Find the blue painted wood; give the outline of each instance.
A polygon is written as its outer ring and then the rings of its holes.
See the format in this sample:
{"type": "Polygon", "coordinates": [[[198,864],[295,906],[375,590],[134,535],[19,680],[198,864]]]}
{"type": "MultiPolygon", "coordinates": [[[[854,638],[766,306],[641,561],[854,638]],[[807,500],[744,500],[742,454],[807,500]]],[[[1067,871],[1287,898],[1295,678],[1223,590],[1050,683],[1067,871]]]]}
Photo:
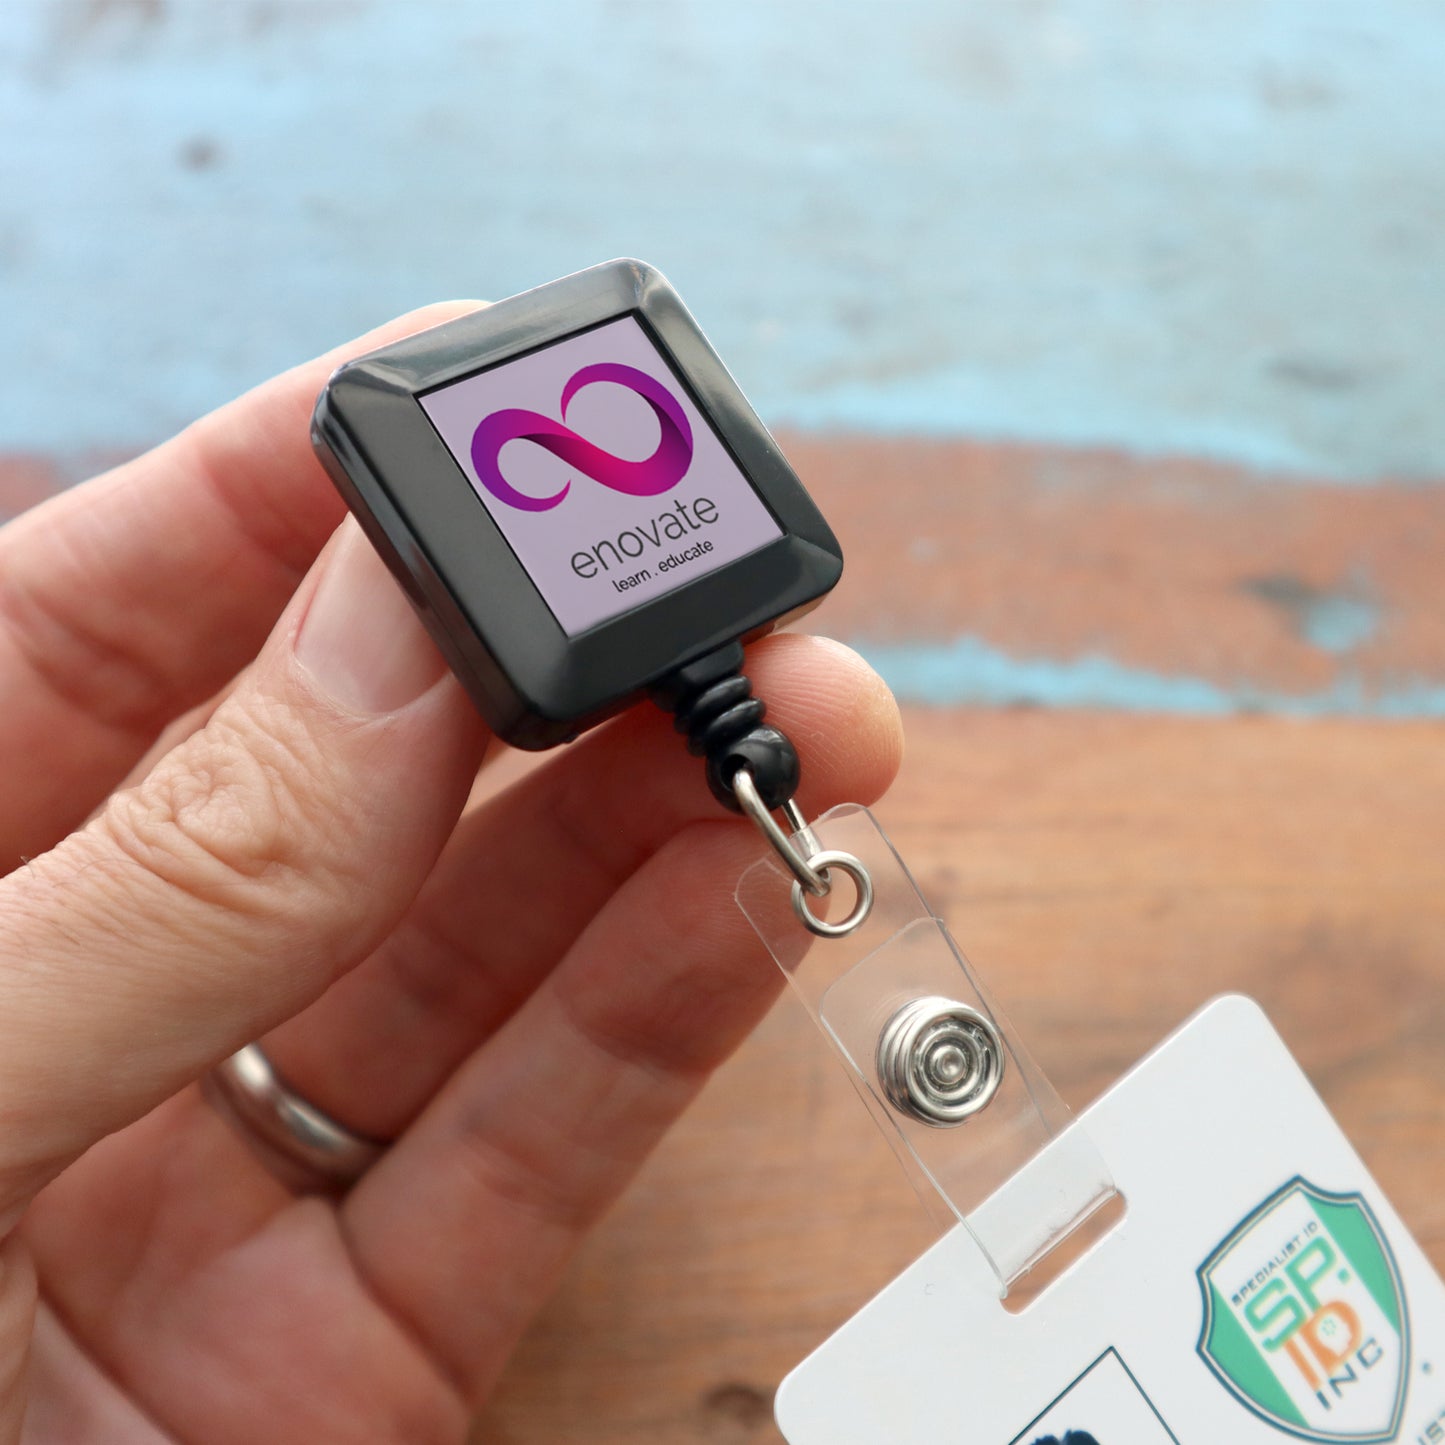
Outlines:
{"type": "Polygon", "coordinates": [[[902,701],[937,706],[1030,706],[1214,717],[1251,713],[1264,713],[1303,718],[1345,716],[1391,719],[1422,718],[1445,719],[1445,684],[1431,678],[1405,678],[1382,687],[1342,665],[1328,686],[1312,692],[1292,693],[1248,683],[1229,685],[1185,674],[1170,674],[1127,665],[1101,652],[1065,659],[1015,656],[977,637],[961,637],[948,642],[883,644],[862,640],[855,643],[902,701]]]}
{"type": "Polygon", "coordinates": [[[9,0],[0,19],[0,307],[4,341],[0,447],[50,453],[148,443],[270,372],[408,306],[444,295],[503,294],[613,254],[642,254],[672,272],[769,420],[814,428],[1019,438],[1211,456],[1344,480],[1445,477],[1445,166],[1445,10],[1401,0],[1211,0],[1207,5],[1121,0],[706,3],[277,3],[266,0],[9,0]]]}

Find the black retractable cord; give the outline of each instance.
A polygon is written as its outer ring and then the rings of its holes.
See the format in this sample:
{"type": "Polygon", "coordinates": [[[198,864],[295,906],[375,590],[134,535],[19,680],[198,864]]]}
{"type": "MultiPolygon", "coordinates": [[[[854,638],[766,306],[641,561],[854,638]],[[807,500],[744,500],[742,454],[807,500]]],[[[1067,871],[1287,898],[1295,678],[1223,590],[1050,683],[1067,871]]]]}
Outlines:
{"type": "MultiPolygon", "coordinates": [[[[655,269],[624,259],[577,273],[381,349],[340,368],[319,397],[311,434],[321,460],[491,727],[503,740],[527,750],[554,747],[648,696],[672,714],[720,803],[751,816],[777,842],[783,835],[770,814],[782,811],[796,834],[804,824],[792,801],[801,775],[798,755],[784,733],[764,723],[765,707],[743,673],[744,645],[810,609],[837,583],[843,558],[832,531],[671,286],[655,269]]],[[[800,879],[814,894],[827,891],[826,881],[805,864],[800,879]]]]}

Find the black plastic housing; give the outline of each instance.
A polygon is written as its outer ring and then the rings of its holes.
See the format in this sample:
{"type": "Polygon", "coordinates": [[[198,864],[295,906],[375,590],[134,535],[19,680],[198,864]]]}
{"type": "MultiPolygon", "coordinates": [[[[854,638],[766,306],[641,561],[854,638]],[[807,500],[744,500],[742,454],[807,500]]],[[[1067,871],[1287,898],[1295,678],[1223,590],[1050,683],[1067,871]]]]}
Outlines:
{"type": "Polygon", "coordinates": [[[540,750],[564,741],[634,703],[678,668],[732,640],[751,640],[814,606],[841,576],[842,556],[834,534],[672,287],[656,270],[635,260],[618,260],[572,275],[399,342],[342,366],[323,390],[313,415],[312,440],[318,456],[492,729],[512,746],[540,750]],[[418,395],[608,320],[631,315],[643,326],[782,529],[777,540],[575,636],[567,636],[419,403],[418,395]]]}

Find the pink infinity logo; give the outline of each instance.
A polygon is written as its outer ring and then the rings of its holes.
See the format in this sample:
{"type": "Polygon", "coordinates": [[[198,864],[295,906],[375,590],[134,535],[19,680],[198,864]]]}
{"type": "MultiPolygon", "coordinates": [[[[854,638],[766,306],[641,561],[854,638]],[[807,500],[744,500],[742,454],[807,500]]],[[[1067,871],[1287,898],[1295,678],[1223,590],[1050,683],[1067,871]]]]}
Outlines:
{"type": "Polygon", "coordinates": [[[686,473],[694,453],[690,422],[674,396],[651,375],[622,363],[596,363],[580,369],[568,380],[561,394],[561,411],[564,421],[570,401],[580,389],[594,382],[612,382],[628,388],[648,402],[662,429],[658,445],[651,456],[638,462],[621,459],[590,442],[560,422],[521,407],[502,409],[484,418],[475,429],[471,447],[472,462],[480,482],[496,498],[517,509],[536,512],[550,510],[562,501],[570,489],[570,480],[552,496],[537,497],[519,491],[508,482],[499,466],[499,454],[508,441],[530,440],[609,489],[634,496],[654,496],[672,489],[686,473]]]}

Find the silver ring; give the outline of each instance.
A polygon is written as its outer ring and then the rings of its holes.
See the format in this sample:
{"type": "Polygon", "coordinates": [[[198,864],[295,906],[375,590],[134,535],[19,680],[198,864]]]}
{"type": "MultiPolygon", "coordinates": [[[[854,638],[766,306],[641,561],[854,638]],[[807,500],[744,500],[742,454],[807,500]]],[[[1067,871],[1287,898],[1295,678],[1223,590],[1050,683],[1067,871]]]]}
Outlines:
{"type": "Polygon", "coordinates": [[[217,1066],[202,1080],[206,1097],[283,1182],[307,1192],[338,1192],[354,1184],[385,1152],[387,1144],[352,1132],[309,1103],[286,1084],[258,1045],[249,1044],[217,1066]]]}
{"type": "MultiPolygon", "coordinates": [[[[799,885],[814,896],[825,897],[830,888],[825,876],[813,868],[811,861],[803,857],[763,803],[751,773],[747,768],[740,768],[732,775],[731,786],[742,811],[751,819],[787,866],[799,885]]],[[[795,803],[790,798],[781,809],[795,832],[803,837],[810,851],[816,852],[816,841],[795,803]]]]}
{"type": "Polygon", "coordinates": [[[807,863],[825,877],[832,868],[839,868],[853,880],[857,895],[854,907],[844,919],[837,923],[830,923],[819,918],[809,909],[801,882],[794,881],[791,892],[792,908],[801,923],[819,937],[835,939],[847,936],[860,927],[870,915],[874,900],[874,890],[871,876],[861,861],[852,854],[836,850],[824,850],[813,854],[807,863]]]}

